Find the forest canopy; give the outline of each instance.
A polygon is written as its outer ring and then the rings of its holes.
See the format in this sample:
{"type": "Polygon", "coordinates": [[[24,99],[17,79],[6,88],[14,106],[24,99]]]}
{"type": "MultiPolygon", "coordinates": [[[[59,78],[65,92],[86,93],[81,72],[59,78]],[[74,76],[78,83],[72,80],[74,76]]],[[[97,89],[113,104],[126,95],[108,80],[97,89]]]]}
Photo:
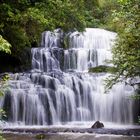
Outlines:
{"type": "Polygon", "coordinates": [[[114,0],[107,0],[105,5],[105,0],[90,0],[92,1],[86,0],[32,0],[2,0],[0,6],[0,34],[13,46],[12,49],[12,54],[15,55],[15,54],[20,52],[23,48],[27,47],[36,46],[39,41],[40,35],[42,31],[47,30],[53,30],[57,28],[61,28],[65,31],[70,31],[75,29],[81,31],[83,31],[85,27],[101,27],[99,26],[105,24],[105,17],[108,16],[112,8],[114,8],[114,0]]]}

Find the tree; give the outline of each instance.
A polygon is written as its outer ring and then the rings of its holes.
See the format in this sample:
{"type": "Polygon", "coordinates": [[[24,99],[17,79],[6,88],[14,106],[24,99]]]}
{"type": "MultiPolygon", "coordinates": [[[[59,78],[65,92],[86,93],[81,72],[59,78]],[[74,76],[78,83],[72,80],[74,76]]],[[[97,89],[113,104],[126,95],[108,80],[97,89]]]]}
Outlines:
{"type": "Polygon", "coordinates": [[[140,75],[140,21],[140,9],[139,11],[140,5],[139,0],[118,0],[118,1],[120,5],[120,10],[118,11],[114,11],[113,16],[114,17],[113,21],[118,33],[118,37],[116,41],[116,43],[112,50],[113,54],[113,58],[111,62],[113,63],[117,70],[114,75],[112,75],[107,79],[107,83],[106,85],[109,89],[115,84],[118,82],[124,81],[127,84],[129,84],[135,87],[137,85],[138,88],[140,85],[140,79],[139,81],[140,75]]]}
{"type": "Polygon", "coordinates": [[[118,6],[117,0],[84,0],[85,10],[86,25],[87,27],[91,27],[94,28],[92,27],[103,28],[110,29],[112,30],[111,26],[111,22],[109,25],[110,18],[113,10],[117,9],[119,5],[118,6]]]}

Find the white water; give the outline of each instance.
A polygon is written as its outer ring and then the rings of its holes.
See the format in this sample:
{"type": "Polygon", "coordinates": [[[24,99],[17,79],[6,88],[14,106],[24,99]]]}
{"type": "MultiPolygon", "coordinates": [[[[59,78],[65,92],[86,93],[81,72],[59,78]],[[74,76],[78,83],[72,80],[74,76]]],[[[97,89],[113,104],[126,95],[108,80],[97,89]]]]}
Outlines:
{"type": "Polygon", "coordinates": [[[61,49],[62,41],[62,37],[63,33],[59,30],[56,30],[54,33],[50,32],[43,32],[42,37],[41,48],[32,48],[32,70],[28,73],[24,73],[10,74],[11,78],[9,82],[10,87],[1,101],[1,106],[7,112],[7,116],[6,121],[10,126],[10,123],[20,126],[23,125],[46,125],[50,124],[54,125],[71,124],[81,124],[85,122],[93,122],[97,120],[105,122],[115,123],[120,124],[129,124],[133,123],[133,102],[127,97],[133,94],[133,88],[129,86],[125,86],[122,82],[113,87],[109,94],[104,94],[103,79],[107,77],[107,74],[104,73],[100,74],[95,74],[87,73],[88,68],[97,66],[102,65],[109,65],[104,61],[107,59],[111,59],[112,54],[110,50],[114,42],[112,41],[116,38],[116,33],[111,32],[101,29],[92,29],[88,28],[83,34],[76,32],[69,34],[68,39],[69,48],[66,50],[61,49]]]}

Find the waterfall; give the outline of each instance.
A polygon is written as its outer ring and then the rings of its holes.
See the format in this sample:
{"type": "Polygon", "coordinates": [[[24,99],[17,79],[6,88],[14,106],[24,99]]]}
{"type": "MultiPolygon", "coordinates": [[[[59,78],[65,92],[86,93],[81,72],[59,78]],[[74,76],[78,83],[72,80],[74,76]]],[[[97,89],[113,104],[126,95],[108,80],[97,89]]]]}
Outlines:
{"type": "Polygon", "coordinates": [[[64,33],[58,29],[53,32],[47,31],[42,33],[42,37],[41,46],[38,48],[32,48],[31,52],[32,54],[32,69],[30,72],[10,74],[9,86],[3,98],[1,98],[0,105],[6,112],[7,117],[4,118],[6,122],[21,125],[19,124],[28,125],[51,125],[64,124],[72,122],[77,122],[94,121],[99,120],[105,122],[111,122],[127,124],[133,122],[133,101],[128,98],[129,96],[133,94],[133,87],[127,86],[123,83],[119,83],[111,89],[110,93],[106,94],[104,92],[104,79],[109,75],[105,73],[96,74],[92,73],[88,73],[88,68],[95,67],[101,65],[111,65],[106,63],[106,59],[111,59],[112,55],[111,53],[111,49],[114,43],[116,37],[116,33],[108,31],[101,29],[87,28],[85,32],[81,33],[77,32],[73,32],[66,35],[67,37],[67,49],[62,49],[64,38],[64,33]]]}

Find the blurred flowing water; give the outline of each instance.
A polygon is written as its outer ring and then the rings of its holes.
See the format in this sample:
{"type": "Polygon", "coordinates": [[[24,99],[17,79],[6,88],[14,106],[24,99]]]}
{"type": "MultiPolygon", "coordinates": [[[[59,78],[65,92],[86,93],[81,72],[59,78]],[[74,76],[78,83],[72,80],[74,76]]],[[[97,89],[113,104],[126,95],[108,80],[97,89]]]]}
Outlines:
{"type": "Polygon", "coordinates": [[[104,94],[104,79],[109,75],[105,73],[97,74],[88,73],[88,68],[95,67],[101,65],[112,65],[106,63],[106,59],[110,60],[112,56],[111,51],[114,41],[116,37],[116,33],[108,31],[101,29],[87,28],[85,32],[81,33],[77,32],[72,32],[66,35],[68,37],[64,39],[64,33],[58,29],[53,32],[47,31],[42,33],[42,37],[41,46],[38,48],[32,48],[31,52],[32,54],[32,70],[29,72],[10,74],[11,79],[9,82],[9,87],[4,96],[0,102],[1,108],[3,108],[6,112],[7,117],[5,119],[5,123],[18,126],[25,125],[60,125],[72,123],[82,124],[84,122],[92,122],[99,120],[104,122],[108,122],[120,124],[129,124],[133,123],[133,115],[134,111],[133,106],[134,105],[133,100],[129,100],[128,96],[133,95],[133,88],[124,84],[125,83],[120,83],[113,87],[109,94],[104,94]],[[63,49],[62,47],[64,43],[67,48],[63,49]]]}

